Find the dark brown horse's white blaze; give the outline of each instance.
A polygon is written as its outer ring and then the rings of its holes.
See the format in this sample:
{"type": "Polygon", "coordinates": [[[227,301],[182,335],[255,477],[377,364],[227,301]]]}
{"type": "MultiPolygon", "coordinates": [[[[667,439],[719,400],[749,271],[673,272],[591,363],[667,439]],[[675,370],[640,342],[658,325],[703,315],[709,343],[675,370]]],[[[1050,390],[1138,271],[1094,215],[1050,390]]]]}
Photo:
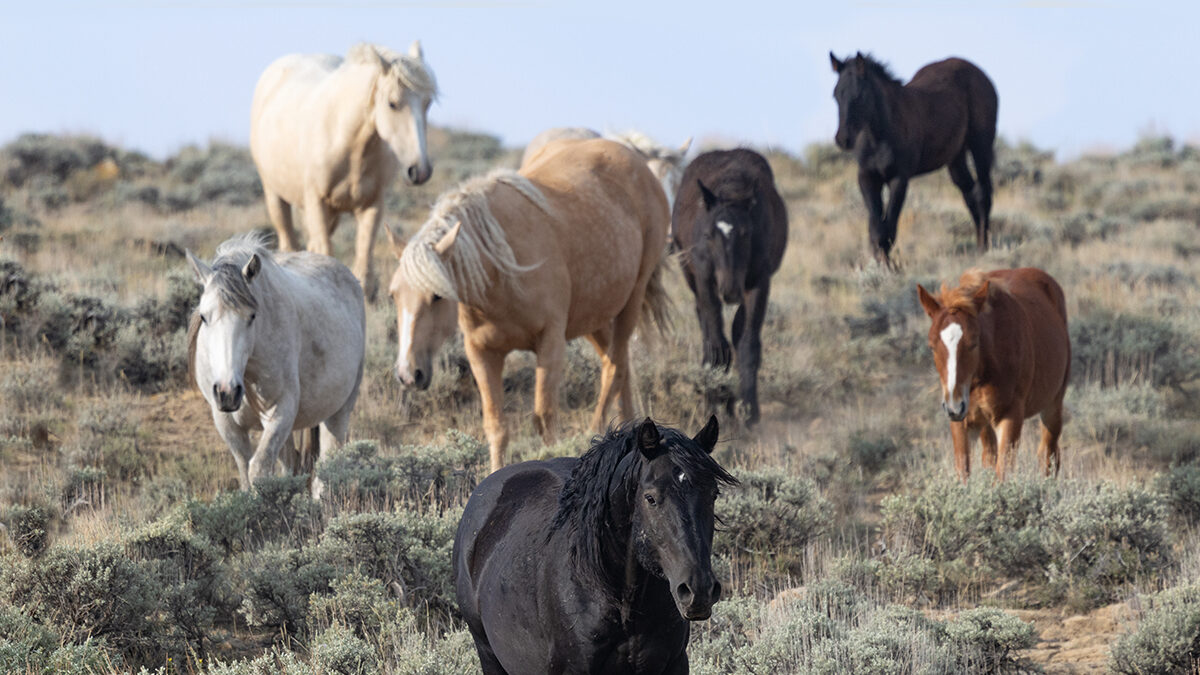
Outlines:
{"type": "Polygon", "coordinates": [[[896,238],[898,221],[910,178],[947,166],[954,184],[959,188],[974,222],[979,250],[986,250],[989,243],[989,220],[992,203],[991,168],[993,164],[998,100],[995,88],[984,72],[964,59],[952,58],[923,66],[906,85],[897,80],[882,63],[860,53],[842,62],[831,53],[830,60],[839,80],[833,93],[839,108],[839,125],[834,139],[839,148],[853,152],[859,165],[858,181],[869,215],[869,232],[875,256],[881,262],[891,264],[890,253],[896,238]],[[968,170],[967,153],[971,154],[977,179],[968,170]],[[888,187],[888,201],[885,210],[881,190],[888,187]]]}
{"type": "Polygon", "coordinates": [[[1068,381],[1071,356],[1064,295],[1058,283],[1045,272],[1032,268],[986,272],[972,270],[961,276],[959,288],[945,288],[935,297],[918,284],[919,301],[932,321],[928,338],[941,383],[943,409],[949,417],[958,475],[965,481],[970,473],[969,431],[979,431],[983,463],[1003,479],[1018,442],[1025,418],[1041,414],[1042,434],[1038,455],[1045,475],[1057,475],[1060,464],[1059,440],[1063,419],[1063,399],[1068,381]]]}

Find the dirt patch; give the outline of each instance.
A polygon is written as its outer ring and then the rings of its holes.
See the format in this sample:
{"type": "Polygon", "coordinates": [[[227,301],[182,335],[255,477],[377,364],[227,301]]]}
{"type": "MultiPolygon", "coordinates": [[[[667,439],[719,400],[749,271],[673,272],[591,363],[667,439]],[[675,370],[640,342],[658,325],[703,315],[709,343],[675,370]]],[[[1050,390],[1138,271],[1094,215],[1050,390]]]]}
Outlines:
{"type": "Polygon", "coordinates": [[[1010,610],[1012,614],[1034,625],[1038,631],[1039,641],[1035,647],[1025,652],[1024,656],[1045,669],[1046,673],[1072,674],[1105,672],[1111,647],[1120,636],[1127,632],[1131,619],[1131,611],[1127,603],[1118,603],[1099,608],[1085,615],[1066,616],[1059,610],[1010,610]]]}

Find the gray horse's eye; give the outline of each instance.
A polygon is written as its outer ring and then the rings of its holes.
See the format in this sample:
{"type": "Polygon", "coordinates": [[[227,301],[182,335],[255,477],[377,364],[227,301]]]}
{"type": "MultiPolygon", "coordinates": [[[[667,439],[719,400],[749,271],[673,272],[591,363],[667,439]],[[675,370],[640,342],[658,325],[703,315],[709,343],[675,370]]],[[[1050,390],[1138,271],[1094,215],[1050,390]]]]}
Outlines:
{"type": "Polygon", "coordinates": [[[208,321],[207,317],[205,315],[201,314],[200,316],[200,320],[202,324],[207,325],[208,321]]]}
{"type": "Polygon", "coordinates": [[[249,321],[247,322],[251,323],[255,320],[256,316],[256,313],[252,313],[249,318],[249,321]]]}

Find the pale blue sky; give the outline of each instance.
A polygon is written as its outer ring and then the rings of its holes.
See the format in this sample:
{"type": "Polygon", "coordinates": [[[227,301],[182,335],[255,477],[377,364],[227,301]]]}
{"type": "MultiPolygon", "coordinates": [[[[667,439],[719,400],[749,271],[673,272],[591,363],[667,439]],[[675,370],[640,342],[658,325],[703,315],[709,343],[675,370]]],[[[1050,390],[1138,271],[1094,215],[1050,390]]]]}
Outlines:
{"type": "Polygon", "coordinates": [[[456,2],[191,2],[25,2],[0,4],[0,144],[25,131],[95,134],[110,142],[162,157],[187,144],[219,140],[246,143],[251,94],[259,73],[274,58],[290,52],[343,52],[356,41],[374,41],[400,50],[419,37],[443,90],[430,115],[434,123],[491,132],[516,147],[547,126],[578,125],[618,131],[637,127],[664,143],[677,144],[689,136],[725,142],[747,142],[800,152],[810,142],[831,140],[837,122],[828,52],[872,51],[906,80],[924,63],[956,54],[974,61],[992,77],[1000,96],[999,132],[1013,140],[1027,139],[1066,158],[1091,149],[1123,149],[1145,132],[1168,133],[1180,141],[1200,140],[1200,2],[838,2],[456,2]]]}

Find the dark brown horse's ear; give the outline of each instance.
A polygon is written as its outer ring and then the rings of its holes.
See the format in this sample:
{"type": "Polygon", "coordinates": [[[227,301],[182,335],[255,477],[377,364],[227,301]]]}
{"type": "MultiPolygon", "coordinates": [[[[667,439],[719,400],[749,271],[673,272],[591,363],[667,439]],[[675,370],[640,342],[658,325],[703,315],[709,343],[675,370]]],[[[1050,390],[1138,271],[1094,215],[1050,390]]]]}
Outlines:
{"type": "Polygon", "coordinates": [[[638,429],[637,435],[638,449],[648,458],[652,459],[659,454],[660,433],[656,425],[648,416],[638,429]]]}
{"type": "Polygon", "coordinates": [[[831,50],[829,54],[830,58],[832,67],[834,73],[840,73],[844,65],[843,62],[838,60],[831,50]]]}
{"type": "Polygon", "coordinates": [[[936,298],[935,298],[918,283],[917,288],[919,300],[926,314],[932,319],[943,307],[936,298]]]}
{"type": "Polygon", "coordinates": [[[715,194],[708,189],[698,178],[697,183],[699,187],[706,210],[711,210],[717,201],[715,194]]]}
{"type": "Polygon", "coordinates": [[[705,426],[693,437],[693,441],[702,447],[710,455],[718,439],[719,429],[719,425],[716,415],[711,415],[705,426]]]}
{"type": "Polygon", "coordinates": [[[855,66],[857,74],[861,76],[861,75],[865,74],[865,70],[866,66],[865,60],[861,52],[857,52],[855,59],[855,66]]]}
{"type": "Polygon", "coordinates": [[[989,295],[990,285],[990,280],[985,280],[972,298],[973,303],[977,312],[981,311],[986,303],[989,295]]]}

